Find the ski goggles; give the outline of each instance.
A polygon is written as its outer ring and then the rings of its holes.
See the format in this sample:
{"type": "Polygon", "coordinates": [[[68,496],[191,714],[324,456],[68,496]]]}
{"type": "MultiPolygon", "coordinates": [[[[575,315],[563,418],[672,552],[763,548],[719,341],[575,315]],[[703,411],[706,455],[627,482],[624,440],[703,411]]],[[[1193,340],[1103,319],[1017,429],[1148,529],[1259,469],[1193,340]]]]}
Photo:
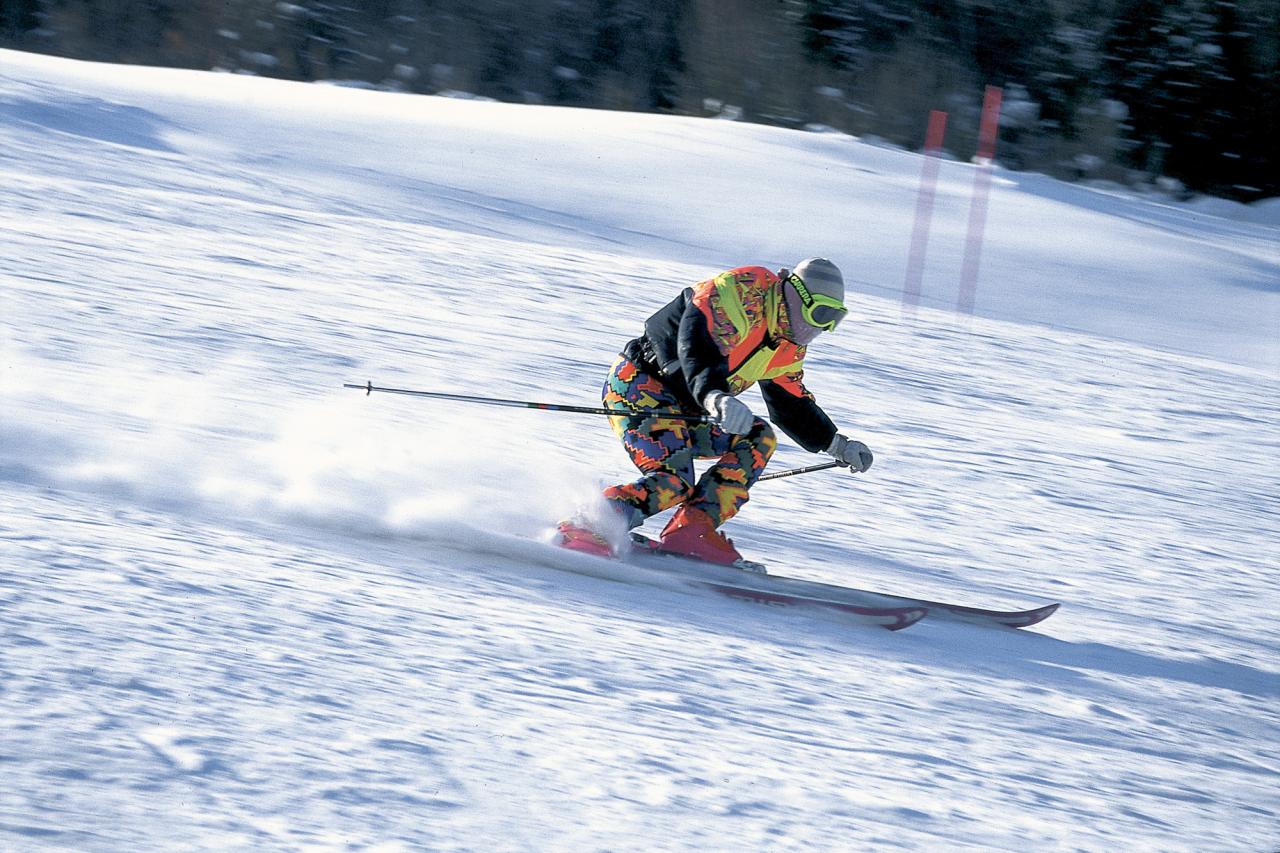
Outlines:
{"type": "Polygon", "coordinates": [[[836,299],[822,294],[815,294],[810,291],[800,277],[794,273],[790,273],[783,277],[783,281],[792,285],[800,298],[803,318],[809,325],[827,331],[833,330],[848,312],[843,303],[836,299]]]}

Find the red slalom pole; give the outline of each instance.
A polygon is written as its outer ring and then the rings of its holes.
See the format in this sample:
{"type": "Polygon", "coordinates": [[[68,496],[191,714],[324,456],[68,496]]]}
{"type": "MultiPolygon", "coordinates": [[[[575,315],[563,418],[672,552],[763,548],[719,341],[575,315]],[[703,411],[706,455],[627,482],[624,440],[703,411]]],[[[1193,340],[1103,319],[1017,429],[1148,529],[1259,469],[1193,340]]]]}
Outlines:
{"type": "Polygon", "coordinates": [[[903,307],[905,313],[912,314],[919,303],[922,293],[923,272],[934,203],[941,151],[946,128],[947,112],[932,109],[929,116],[921,175],[903,293],[903,307]]]}
{"type": "Polygon", "coordinates": [[[975,306],[978,274],[987,213],[993,161],[998,134],[999,115],[1002,98],[1002,88],[988,85],[985,91],[977,155],[977,162],[964,257],[962,263],[957,312],[971,316],[975,306]]]}

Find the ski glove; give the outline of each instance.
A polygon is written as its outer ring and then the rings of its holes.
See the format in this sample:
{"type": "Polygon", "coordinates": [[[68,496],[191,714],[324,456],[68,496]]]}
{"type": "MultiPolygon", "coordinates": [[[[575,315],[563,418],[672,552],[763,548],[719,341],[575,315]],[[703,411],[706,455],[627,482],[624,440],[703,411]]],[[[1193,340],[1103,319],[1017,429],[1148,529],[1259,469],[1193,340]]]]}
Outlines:
{"type": "Polygon", "coordinates": [[[837,433],[826,452],[843,465],[847,465],[853,472],[860,473],[867,471],[871,467],[873,460],[873,455],[867,446],[862,442],[850,439],[837,433]]]}
{"type": "Polygon", "coordinates": [[[703,406],[717,424],[727,433],[734,435],[743,435],[750,431],[754,423],[755,417],[750,408],[736,398],[721,391],[712,391],[705,398],[703,406]]]}

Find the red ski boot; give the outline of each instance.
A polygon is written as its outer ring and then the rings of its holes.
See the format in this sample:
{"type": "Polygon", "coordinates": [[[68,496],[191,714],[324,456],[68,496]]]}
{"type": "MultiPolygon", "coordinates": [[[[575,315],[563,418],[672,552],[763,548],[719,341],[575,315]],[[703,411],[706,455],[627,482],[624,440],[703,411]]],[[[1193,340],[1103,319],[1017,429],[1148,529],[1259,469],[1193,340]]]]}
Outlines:
{"type": "Polygon", "coordinates": [[[660,535],[659,550],[673,554],[722,565],[735,565],[745,561],[729,540],[716,530],[709,516],[703,511],[685,504],[679,507],[660,535]]]}

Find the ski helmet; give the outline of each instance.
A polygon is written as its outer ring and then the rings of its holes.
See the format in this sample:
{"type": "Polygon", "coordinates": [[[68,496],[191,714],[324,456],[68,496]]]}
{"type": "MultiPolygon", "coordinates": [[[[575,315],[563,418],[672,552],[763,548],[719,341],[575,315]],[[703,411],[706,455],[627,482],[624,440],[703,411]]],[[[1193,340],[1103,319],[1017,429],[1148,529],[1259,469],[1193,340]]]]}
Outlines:
{"type": "Polygon", "coordinates": [[[844,284],[841,272],[833,262],[825,258],[809,258],[800,262],[790,274],[782,276],[786,308],[793,340],[803,346],[813,341],[821,331],[834,329],[847,313],[844,303],[844,284]]]}

